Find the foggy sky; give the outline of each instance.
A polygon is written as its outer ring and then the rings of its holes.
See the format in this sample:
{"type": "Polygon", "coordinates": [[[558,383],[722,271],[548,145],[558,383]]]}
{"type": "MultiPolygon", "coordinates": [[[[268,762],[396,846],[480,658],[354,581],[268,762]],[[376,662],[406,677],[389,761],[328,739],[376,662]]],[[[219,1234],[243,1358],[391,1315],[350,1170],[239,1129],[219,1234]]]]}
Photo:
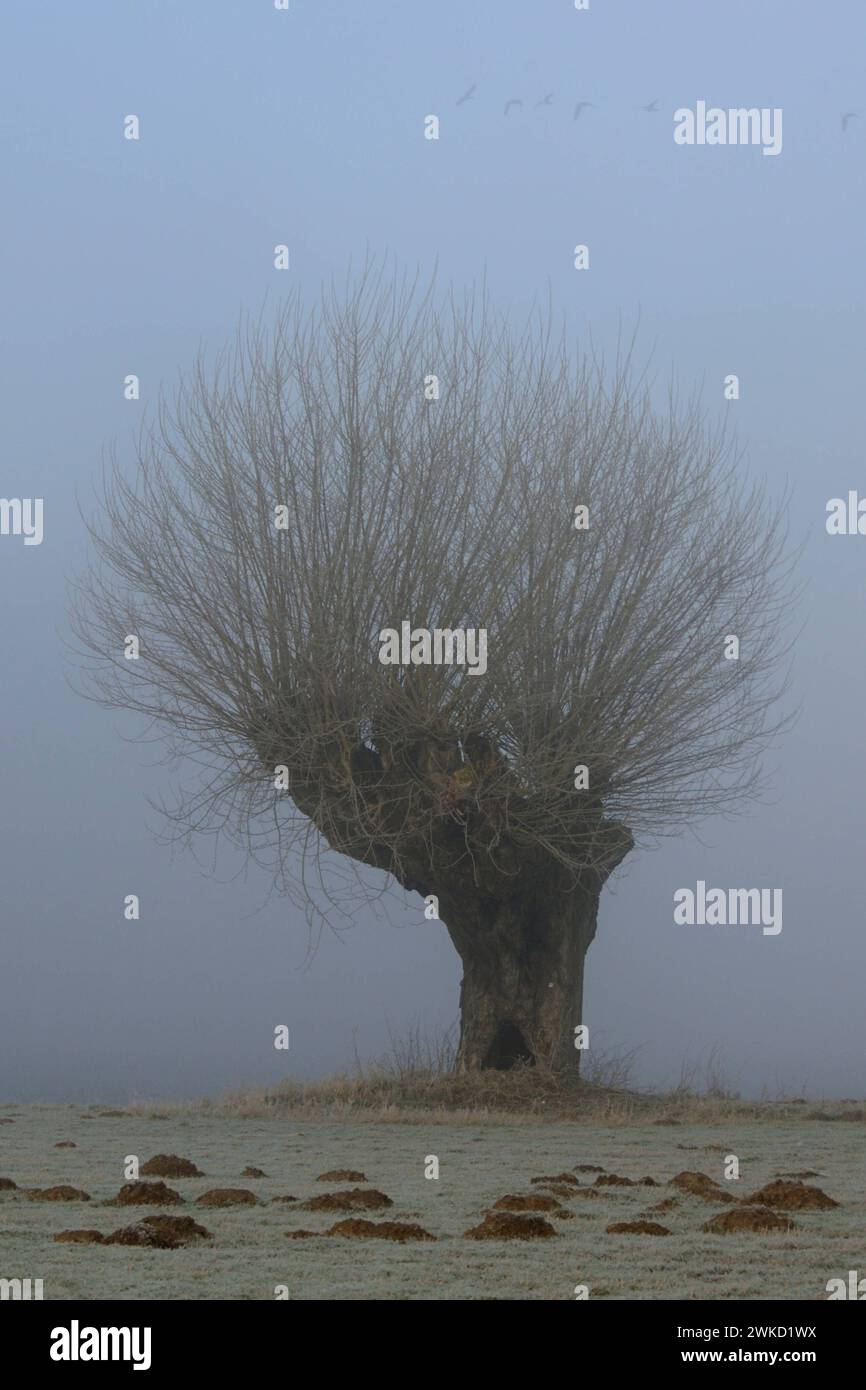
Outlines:
{"type": "Polygon", "coordinates": [[[94,0],[3,7],[2,497],[44,497],[44,543],[0,536],[3,636],[0,874],[0,1099],[117,1099],[204,1094],[234,1083],[322,1073],[378,1053],[414,1023],[432,1033],[456,1019],[460,964],[441,923],[425,921],[421,898],[395,899],[389,926],[361,908],[351,934],[324,937],[310,962],[303,916],[232,852],[171,853],[154,835],[160,820],[147,802],[177,782],[156,744],[127,742],[138,724],[84,702],[69,685],[67,583],[88,557],[76,496],[88,511],[107,442],[125,459],[142,411],[204,345],[218,349],[242,311],[344,272],[369,249],[464,285],[485,274],[494,299],[522,311],[550,295],[581,337],[612,345],[620,316],[661,378],[700,387],[710,416],[733,412],[749,468],[778,494],[791,483],[793,534],[806,540],[799,573],[806,580],[792,689],[803,714],[772,753],[773,797],[740,820],[703,822],[694,834],[630,857],[603,895],[598,936],[588,955],[585,1017],[597,1048],[638,1048],[637,1081],[666,1082],[717,1047],[731,1085],[849,1096],[864,1094],[864,591],[866,537],[828,537],[824,524],[827,499],[865,488],[864,431],[865,10],[861,2],[596,0],[581,14],[568,1],[420,0],[293,0],[288,14],[264,0],[94,0]],[[783,109],[783,151],[769,159],[757,148],[681,148],[672,141],[673,110],[698,102],[783,109]],[[696,884],[783,889],[784,929],[774,938],[753,927],[702,929],[673,926],[673,892],[696,884]],[[271,1045],[277,1023],[291,1028],[289,1060],[271,1045]],[[126,374],[141,376],[142,402],[123,401],[126,374]],[[141,895],[141,921],[123,920],[125,894],[141,895]],[[722,401],[725,374],[740,375],[741,400],[722,401]],[[290,245],[291,270],[273,270],[273,245],[290,245]],[[573,270],[574,244],[590,245],[590,271],[573,270]],[[122,139],[126,114],[140,116],[141,140],[122,139]],[[427,113],[441,118],[439,142],[422,138],[427,113]],[[862,111],[842,133],[842,112],[862,111]],[[577,100],[597,103],[572,120],[577,100]]]}

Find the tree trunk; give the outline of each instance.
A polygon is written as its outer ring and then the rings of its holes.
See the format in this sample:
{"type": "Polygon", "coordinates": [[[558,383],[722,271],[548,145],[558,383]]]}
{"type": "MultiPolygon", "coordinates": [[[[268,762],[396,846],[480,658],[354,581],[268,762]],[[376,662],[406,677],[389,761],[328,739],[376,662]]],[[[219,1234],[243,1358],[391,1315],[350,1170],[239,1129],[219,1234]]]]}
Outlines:
{"type": "Polygon", "coordinates": [[[501,900],[481,899],[469,904],[464,897],[443,901],[443,916],[465,967],[461,989],[461,1028],[457,1062],[458,1070],[507,1069],[523,1060],[578,1072],[580,1052],[575,1046],[575,1030],[582,1022],[584,956],[595,934],[599,893],[574,890],[545,897],[538,895],[501,900]]]}

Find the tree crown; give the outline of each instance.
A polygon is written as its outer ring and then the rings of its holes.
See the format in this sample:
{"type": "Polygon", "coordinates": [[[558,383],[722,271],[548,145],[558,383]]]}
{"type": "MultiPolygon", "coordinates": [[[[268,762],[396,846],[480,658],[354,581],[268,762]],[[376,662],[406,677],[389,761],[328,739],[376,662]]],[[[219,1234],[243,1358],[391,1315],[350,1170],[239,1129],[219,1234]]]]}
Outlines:
{"type": "Polygon", "coordinates": [[[368,269],[342,292],[327,290],[310,312],[296,295],[269,324],[247,324],[211,368],[202,357],[138,437],[136,469],[110,468],[90,527],[98,561],[79,583],[76,622],[98,699],[152,718],[208,770],[179,817],[186,827],[232,827],[254,852],[273,849],[286,886],[304,877],[290,845],[316,857],[327,847],[425,892],[463,865],[486,893],[549,873],[602,880],[639,836],[671,832],[712,811],[735,808],[760,788],[763,751],[779,728],[792,585],[783,508],[743,479],[740,456],[726,431],[708,429],[695,400],[682,406],[672,390],[660,411],[627,352],[612,365],[574,353],[544,314],[516,329],[482,291],[458,298],[368,269]],[[487,643],[485,674],[459,664],[382,664],[380,634],[405,623],[416,629],[484,629],[487,643]],[[124,638],[139,638],[140,659],[125,659],[124,638]],[[740,637],[739,659],[723,656],[727,636],[740,637]],[[288,794],[275,790],[276,768],[286,768],[288,794]]]}

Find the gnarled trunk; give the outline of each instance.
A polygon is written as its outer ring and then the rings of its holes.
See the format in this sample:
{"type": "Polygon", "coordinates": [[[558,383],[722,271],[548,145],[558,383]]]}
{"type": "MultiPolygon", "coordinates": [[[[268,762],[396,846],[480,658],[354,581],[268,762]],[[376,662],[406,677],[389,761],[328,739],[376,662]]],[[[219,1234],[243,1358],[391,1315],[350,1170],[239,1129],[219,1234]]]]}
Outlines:
{"type": "MultiPolygon", "coordinates": [[[[507,830],[510,796],[520,810],[527,798],[490,744],[470,734],[457,751],[441,740],[419,738],[406,745],[400,759],[379,735],[383,750],[343,743],[335,763],[325,765],[334,775],[337,794],[323,771],[295,773],[289,785],[293,799],[331,847],[364,864],[390,872],[406,891],[437,897],[440,915],[462,960],[461,1029],[456,1065],[458,1070],[507,1069],[524,1060],[578,1073],[580,1055],[574,1032],[582,1023],[584,960],[596,930],[599,897],[605,881],[633,847],[634,839],[624,822],[604,816],[600,793],[574,808],[573,848],[579,847],[586,859],[577,872],[562,860],[515,839],[507,830]],[[484,801],[481,796],[488,767],[498,767],[506,789],[484,801]],[[338,765],[352,788],[349,798],[336,770],[338,765]]],[[[266,717],[256,743],[264,767],[281,763],[280,740],[270,735],[266,717]]]]}
{"type": "Polygon", "coordinates": [[[442,912],[452,939],[463,961],[464,972],[461,990],[461,1028],[457,1064],[459,1070],[486,1068],[506,1069],[523,1060],[578,1072],[580,1052],[575,1046],[575,1030],[582,1022],[584,960],[596,929],[599,893],[578,889],[545,896],[538,894],[502,899],[443,899],[442,912]]]}

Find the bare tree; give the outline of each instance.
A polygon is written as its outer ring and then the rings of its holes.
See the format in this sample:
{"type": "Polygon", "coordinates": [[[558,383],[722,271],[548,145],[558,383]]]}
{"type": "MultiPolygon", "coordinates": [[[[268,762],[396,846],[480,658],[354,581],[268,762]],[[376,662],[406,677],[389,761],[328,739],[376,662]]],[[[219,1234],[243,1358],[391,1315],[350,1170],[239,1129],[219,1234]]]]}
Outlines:
{"type": "Polygon", "coordinates": [[[767,742],[781,729],[792,567],[782,510],[744,478],[732,441],[671,392],[660,411],[625,353],[613,366],[575,354],[545,314],[515,330],[482,293],[459,298],[369,269],[342,290],[327,289],[311,312],[294,298],[271,325],[249,324],[210,369],[202,358],[140,436],[135,470],[108,469],[91,531],[98,558],[79,586],[75,620],[100,700],[153,718],[207,772],[178,815],[188,829],[228,828],[309,902],[331,856],[354,862],[366,887],[374,880],[433,896],[462,961],[460,1067],[509,1066],[522,1057],[575,1067],[574,1031],[581,1022],[584,957],[595,934],[600,889],[638,839],[681,831],[705,813],[737,809],[758,792],[767,742]],[[416,628],[487,631],[487,670],[463,662],[383,665],[380,633],[416,628]],[[740,659],[725,660],[725,639],[741,641],[740,659]],[[139,660],[124,655],[128,635],[140,641],[139,660]]]}

